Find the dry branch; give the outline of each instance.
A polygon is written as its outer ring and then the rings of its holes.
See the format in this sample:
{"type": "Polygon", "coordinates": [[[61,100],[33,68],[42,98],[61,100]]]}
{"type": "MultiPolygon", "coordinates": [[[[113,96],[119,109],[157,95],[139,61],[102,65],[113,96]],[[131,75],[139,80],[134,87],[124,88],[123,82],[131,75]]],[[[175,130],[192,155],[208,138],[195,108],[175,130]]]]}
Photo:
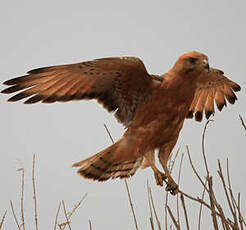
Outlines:
{"type": "MultiPolygon", "coordinates": [[[[128,196],[129,201],[131,208],[131,209],[133,216],[136,229],[137,230],[138,230],[138,226],[136,217],[132,201],[131,196],[129,189],[129,187],[126,179],[124,180],[128,196]]],[[[113,144],[114,142],[114,141],[110,132],[106,124],[104,124],[104,126],[106,130],[106,131],[110,138],[113,144]]]]}
{"type": "Polygon", "coordinates": [[[59,203],[58,208],[56,213],[54,225],[54,230],[56,230],[57,222],[60,209],[61,203],[60,201],[59,203]]]}
{"type": "Polygon", "coordinates": [[[34,217],[35,225],[35,229],[38,230],[38,221],[37,206],[36,190],[35,174],[35,154],[33,155],[32,168],[32,177],[33,191],[34,207],[34,217]]]}
{"type": "Polygon", "coordinates": [[[1,230],[6,216],[7,212],[7,210],[6,210],[0,222],[0,230],[1,230]]]}
{"type": "Polygon", "coordinates": [[[19,224],[18,220],[16,216],[14,207],[12,202],[10,199],[10,204],[13,216],[16,224],[18,228],[18,230],[21,230],[21,228],[19,224]]]}
{"type": "Polygon", "coordinates": [[[161,230],[161,227],[159,219],[156,211],[153,199],[152,194],[151,188],[149,186],[149,195],[151,203],[154,213],[157,224],[159,230],[161,230]]]}
{"type": "Polygon", "coordinates": [[[239,113],[239,117],[242,125],[245,130],[246,130],[246,125],[243,119],[239,113]]]}
{"type": "Polygon", "coordinates": [[[180,230],[180,227],[176,219],[175,219],[169,206],[167,206],[168,212],[177,230],[180,230]]]}
{"type": "Polygon", "coordinates": [[[65,226],[68,225],[69,229],[71,230],[70,222],[68,216],[66,209],[65,203],[63,199],[62,201],[63,209],[66,220],[66,222],[62,224],[65,226]]]}
{"type": "Polygon", "coordinates": [[[182,206],[184,211],[185,216],[186,228],[188,230],[190,229],[189,224],[187,210],[185,205],[184,196],[181,192],[180,200],[181,199],[182,206]]]}

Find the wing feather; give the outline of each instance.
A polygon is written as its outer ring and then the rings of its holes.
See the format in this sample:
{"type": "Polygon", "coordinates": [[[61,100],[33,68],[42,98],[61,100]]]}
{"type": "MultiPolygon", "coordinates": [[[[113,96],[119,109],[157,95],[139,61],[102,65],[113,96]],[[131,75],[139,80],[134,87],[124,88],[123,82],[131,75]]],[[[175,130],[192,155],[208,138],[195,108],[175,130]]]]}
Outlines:
{"type": "Polygon", "coordinates": [[[194,96],[193,100],[190,106],[189,111],[186,117],[188,118],[192,118],[195,111],[195,118],[197,121],[201,121],[203,116],[203,110],[207,119],[214,113],[214,100],[219,111],[221,111],[227,104],[226,99],[230,104],[234,104],[237,98],[234,92],[240,91],[240,86],[236,83],[225,77],[223,71],[210,68],[209,72],[205,72],[198,76],[197,83],[197,87],[194,96]]]}
{"type": "Polygon", "coordinates": [[[73,64],[45,67],[40,68],[29,71],[27,75],[14,78],[4,82],[9,87],[3,90],[2,93],[9,94],[18,92],[7,101],[18,101],[27,97],[27,100],[23,103],[32,104],[37,102],[50,103],[58,101],[62,102],[74,100],[89,99],[95,99],[105,107],[110,112],[117,110],[115,114],[120,122],[127,126],[134,116],[137,104],[143,102],[150,95],[153,88],[153,82],[161,82],[161,78],[156,75],[149,75],[144,65],[140,59],[133,57],[122,57],[120,58],[115,57],[99,59],[73,64]]]}

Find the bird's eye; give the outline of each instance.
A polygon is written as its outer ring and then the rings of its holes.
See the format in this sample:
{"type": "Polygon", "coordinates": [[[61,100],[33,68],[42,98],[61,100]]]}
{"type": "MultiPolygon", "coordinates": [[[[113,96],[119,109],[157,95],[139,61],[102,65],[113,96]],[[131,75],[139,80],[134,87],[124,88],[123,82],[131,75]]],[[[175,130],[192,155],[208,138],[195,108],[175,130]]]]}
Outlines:
{"type": "Polygon", "coordinates": [[[190,57],[189,60],[189,61],[191,64],[195,64],[197,60],[197,58],[190,57]]]}

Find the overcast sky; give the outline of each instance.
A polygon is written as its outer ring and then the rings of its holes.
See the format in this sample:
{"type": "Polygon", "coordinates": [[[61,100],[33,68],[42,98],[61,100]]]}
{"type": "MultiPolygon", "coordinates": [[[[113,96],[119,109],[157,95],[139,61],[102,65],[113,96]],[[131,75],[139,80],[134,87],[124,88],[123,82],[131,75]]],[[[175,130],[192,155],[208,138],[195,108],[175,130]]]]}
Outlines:
{"type": "MultiPolygon", "coordinates": [[[[221,114],[216,112],[213,123],[209,125],[206,142],[209,167],[216,177],[217,158],[221,160],[224,165],[229,157],[234,191],[241,191],[243,210],[246,199],[245,168],[245,142],[246,134],[241,125],[238,116],[239,112],[246,119],[245,98],[245,79],[246,73],[245,54],[246,48],[245,17],[245,1],[196,1],[167,1],[163,0],[143,1],[126,0],[122,1],[111,0],[97,1],[60,1],[2,0],[0,4],[0,26],[1,30],[0,43],[0,78],[1,82],[15,76],[24,75],[26,71],[37,67],[76,62],[107,56],[138,56],[143,60],[150,73],[160,74],[168,71],[181,53],[192,50],[201,51],[208,55],[211,66],[223,69],[226,75],[241,85],[243,90],[237,95],[239,99],[235,105],[226,107],[221,114]]],[[[116,140],[123,134],[123,127],[116,122],[114,118],[93,101],[87,102],[79,101],[67,103],[24,105],[20,103],[6,103],[8,96],[0,95],[1,119],[0,202],[0,217],[8,208],[5,229],[15,229],[15,224],[9,208],[9,199],[13,200],[16,207],[19,207],[20,183],[20,173],[15,170],[24,165],[26,172],[25,208],[27,224],[31,230],[33,207],[32,199],[31,168],[32,154],[36,154],[37,191],[40,225],[42,229],[53,229],[53,222],[58,203],[62,198],[67,202],[68,210],[88,191],[88,196],[83,205],[72,221],[73,229],[88,229],[88,220],[92,219],[93,229],[135,229],[123,181],[118,180],[101,183],[81,179],[71,167],[73,163],[100,151],[111,143],[102,124],[107,124],[116,140]]],[[[196,179],[192,174],[185,149],[187,143],[190,147],[193,159],[201,174],[205,175],[201,152],[201,136],[205,122],[199,123],[187,120],[174,151],[180,146],[181,152],[185,152],[180,188],[196,197],[202,192],[196,179]]],[[[151,169],[139,170],[129,181],[140,229],[150,229],[146,187],[146,180],[150,180],[157,209],[163,225],[165,188],[156,187],[151,169]]],[[[196,217],[190,221],[193,227],[196,222],[196,217]]],[[[177,182],[177,168],[174,177],[177,182]]],[[[196,209],[190,208],[190,212],[194,213],[196,209]]],[[[205,223],[202,229],[208,229],[205,223]]],[[[175,209],[174,204],[170,207],[175,209]]]]}

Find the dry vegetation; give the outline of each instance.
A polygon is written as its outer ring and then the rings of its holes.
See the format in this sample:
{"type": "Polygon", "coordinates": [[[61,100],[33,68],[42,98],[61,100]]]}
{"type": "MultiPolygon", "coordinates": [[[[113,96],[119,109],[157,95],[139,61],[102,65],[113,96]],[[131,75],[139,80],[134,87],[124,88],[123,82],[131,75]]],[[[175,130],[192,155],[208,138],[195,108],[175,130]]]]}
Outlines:
{"type": "MultiPolygon", "coordinates": [[[[194,166],[188,146],[186,148],[190,164],[194,173],[198,180],[203,191],[202,195],[194,197],[180,190],[178,195],[176,197],[176,207],[169,207],[169,195],[166,191],[165,205],[163,208],[165,212],[164,222],[164,226],[161,226],[159,217],[156,210],[151,188],[147,182],[148,201],[150,213],[149,222],[150,224],[149,229],[167,230],[170,229],[195,229],[190,226],[189,219],[193,217],[189,215],[187,203],[190,202],[195,202],[199,204],[199,216],[197,220],[197,229],[201,230],[202,214],[204,212],[210,212],[212,226],[205,226],[209,229],[238,230],[242,230],[246,228],[246,223],[241,211],[241,197],[239,192],[236,196],[232,188],[229,167],[229,162],[228,160],[224,171],[219,160],[218,161],[218,175],[211,175],[207,163],[205,149],[205,139],[206,129],[211,120],[206,123],[202,137],[202,149],[203,159],[206,170],[206,174],[205,179],[200,175],[194,166]],[[224,197],[217,198],[215,194],[213,183],[214,178],[220,181],[221,188],[224,192],[224,197]],[[229,207],[229,212],[225,211],[229,207]]],[[[65,201],[63,199],[59,204],[55,216],[53,230],[61,230],[72,229],[71,223],[71,219],[73,215],[79,208],[87,195],[87,192],[78,203],[73,206],[72,210],[67,209],[65,201]],[[63,213],[63,220],[58,222],[58,218],[62,211],[63,213]]],[[[21,175],[20,210],[20,219],[17,218],[16,214],[16,210],[12,201],[10,199],[10,207],[13,218],[16,224],[16,229],[21,230],[26,230],[24,207],[24,179],[25,175],[24,168],[20,168],[21,175]]],[[[33,216],[34,220],[34,224],[33,229],[39,230],[37,197],[36,192],[35,165],[35,154],[33,157],[32,178],[33,192],[34,212],[33,216]]],[[[184,153],[179,157],[179,149],[176,154],[169,160],[169,168],[171,172],[178,158],[180,158],[180,161],[178,173],[178,183],[180,182],[180,178],[184,153]]],[[[137,216],[134,210],[133,202],[127,180],[125,180],[125,184],[136,230],[139,229],[137,220],[137,216]]],[[[0,230],[3,229],[7,213],[7,210],[5,212],[0,220],[0,230]]],[[[246,130],[246,126],[243,118],[239,115],[242,126],[246,130]]],[[[107,132],[113,143],[113,139],[106,125],[104,125],[107,132]]],[[[90,219],[88,222],[88,229],[92,230],[93,228],[90,219]]]]}

